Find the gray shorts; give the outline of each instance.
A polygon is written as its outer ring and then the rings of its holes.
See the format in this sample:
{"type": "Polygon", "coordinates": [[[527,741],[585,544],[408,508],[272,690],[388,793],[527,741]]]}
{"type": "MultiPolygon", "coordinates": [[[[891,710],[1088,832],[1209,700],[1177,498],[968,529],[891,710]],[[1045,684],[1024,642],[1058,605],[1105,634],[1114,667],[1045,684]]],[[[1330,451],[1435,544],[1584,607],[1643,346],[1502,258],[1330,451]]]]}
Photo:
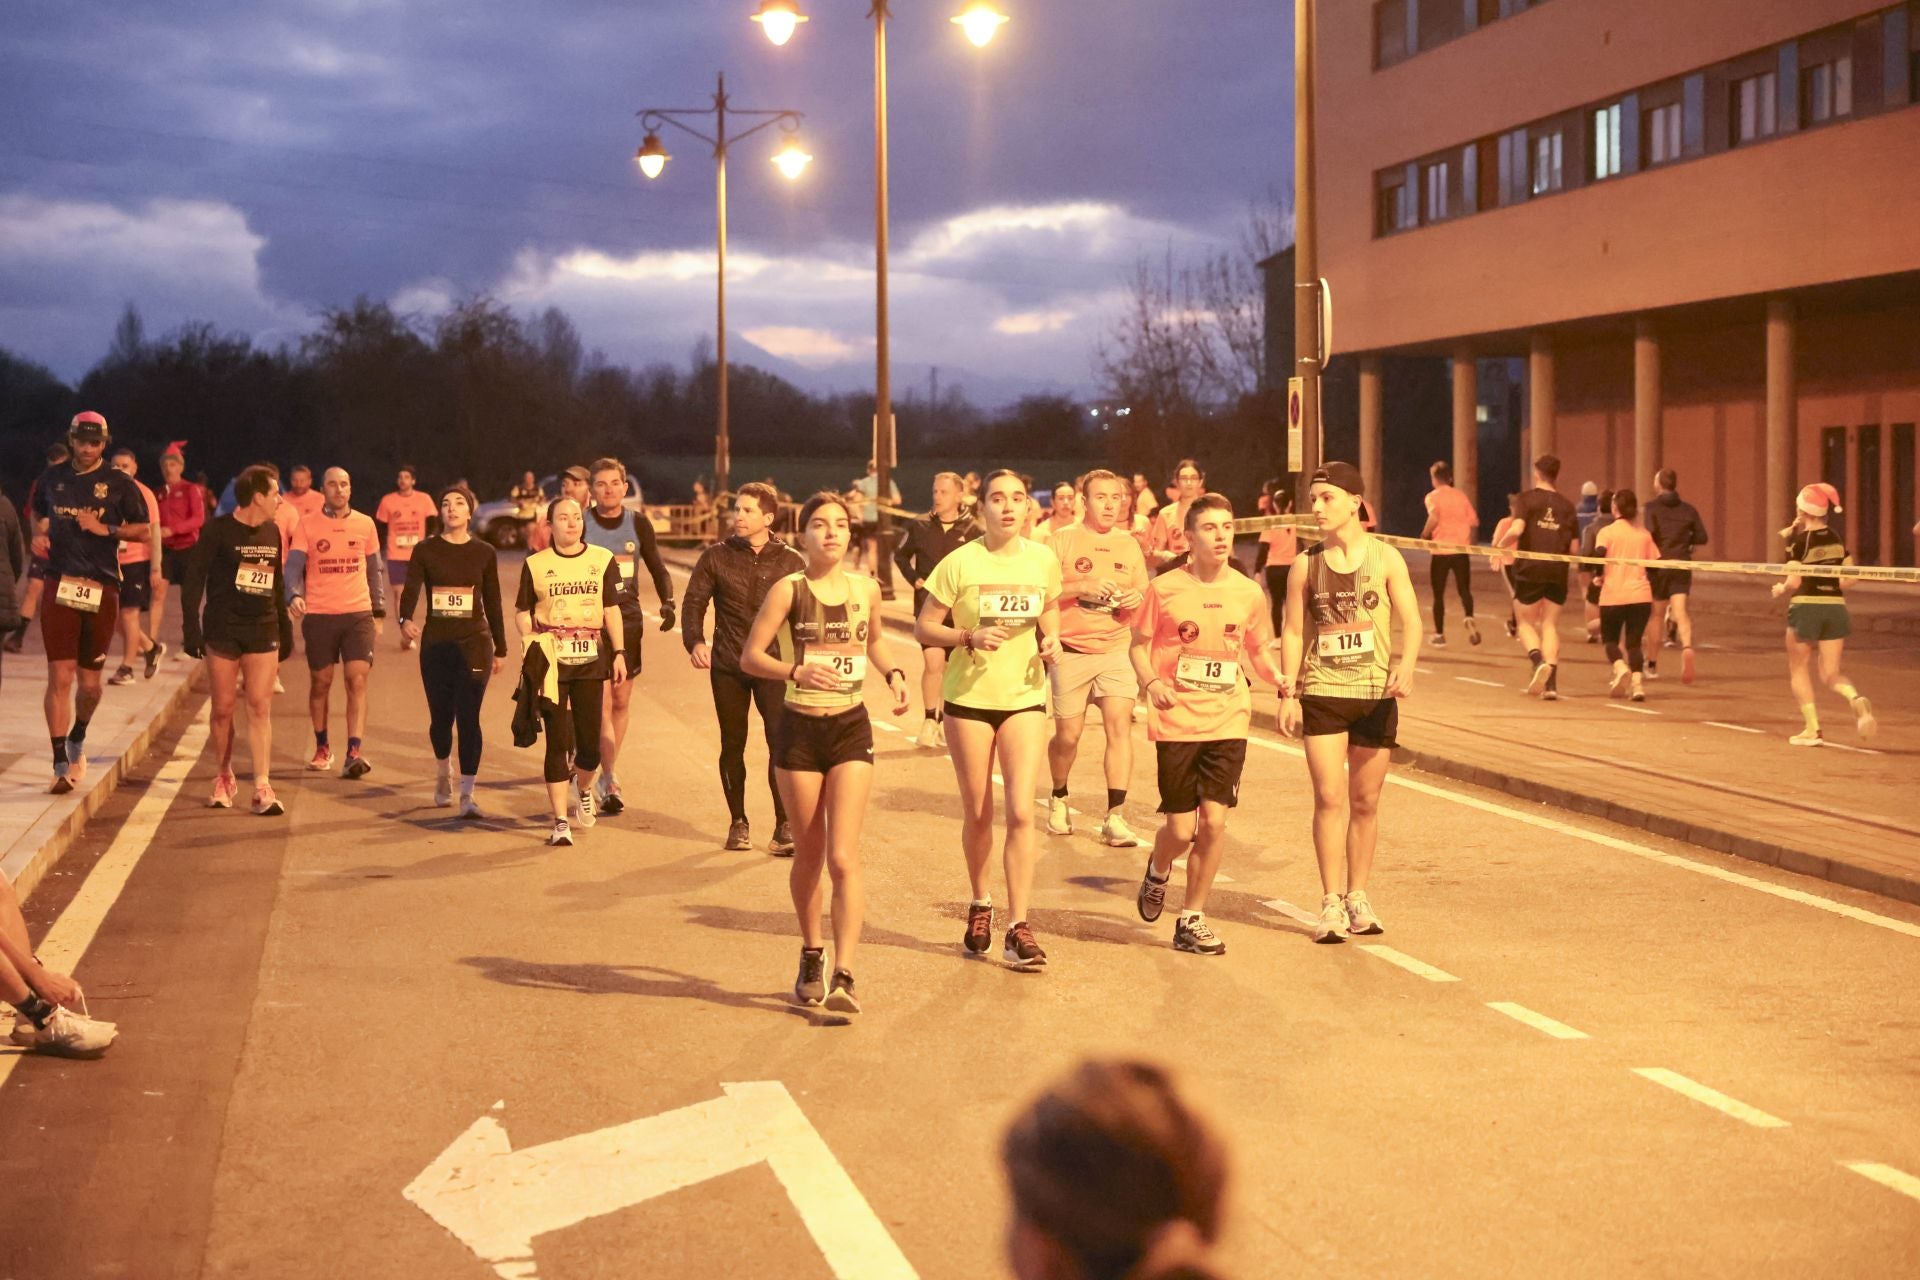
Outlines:
{"type": "Polygon", "coordinates": [[[372,662],[375,646],[374,619],[369,611],[349,614],[306,614],[302,620],[302,631],[309,668],[313,671],[325,670],[340,662],[372,662]]]}
{"type": "Polygon", "coordinates": [[[1049,672],[1052,692],[1053,716],[1057,719],[1075,718],[1085,714],[1090,699],[1121,698],[1137,700],[1139,693],[1138,680],[1132,666],[1128,648],[1122,647],[1110,653],[1082,653],[1063,649],[1049,672]]]}

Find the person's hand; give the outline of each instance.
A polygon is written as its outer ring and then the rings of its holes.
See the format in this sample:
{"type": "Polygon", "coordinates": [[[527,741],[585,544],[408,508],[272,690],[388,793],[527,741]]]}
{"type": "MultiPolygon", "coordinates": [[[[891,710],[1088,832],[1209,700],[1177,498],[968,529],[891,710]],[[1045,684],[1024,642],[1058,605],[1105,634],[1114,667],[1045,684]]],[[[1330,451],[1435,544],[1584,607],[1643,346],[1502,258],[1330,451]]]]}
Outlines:
{"type": "Polygon", "coordinates": [[[676,608],[672,602],[668,601],[661,604],[659,631],[664,632],[671,632],[676,628],[677,622],[676,608]]]}
{"type": "Polygon", "coordinates": [[[163,539],[172,537],[174,533],[173,527],[162,524],[161,531],[163,539]]]}
{"type": "Polygon", "coordinates": [[[372,623],[376,639],[382,636],[384,629],[384,619],[376,614],[372,619],[372,623]]]}
{"type": "Polygon", "coordinates": [[[412,618],[401,620],[399,627],[402,637],[409,642],[418,642],[421,635],[421,628],[412,618]]]}
{"type": "Polygon", "coordinates": [[[1129,588],[1120,588],[1110,591],[1109,600],[1116,612],[1129,612],[1137,608],[1143,601],[1143,595],[1140,591],[1129,588]]]}
{"type": "Polygon", "coordinates": [[[690,658],[693,667],[697,669],[712,669],[712,653],[711,646],[705,642],[699,642],[690,651],[690,658]]]}
{"type": "Polygon", "coordinates": [[[198,661],[204,659],[204,641],[200,642],[183,642],[182,651],[191,659],[198,661]]]}
{"type": "Polygon", "coordinates": [[[1298,699],[1284,698],[1280,701],[1278,717],[1280,731],[1283,737],[1290,739],[1299,738],[1302,725],[1302,709],[1298,699]]]}
{"type": "Polygon", "coordinates": [[[996,625],[977,627],[970,632],[970,647],[978,651],[987,652],[995,651],[1011,638],[1011,631],[1005,627],[996,625]]]}
{"type": "Polygon", "coordinates": [[[837,693],[844,689],[845,682],[841,675],[824,665],[802,663],[793,674],[793,683],[800,688],[818,691],[837,693]]]}
{"type": "Polygon", "coordinates": [[[1040,632],[1037,639],[1037,643],[1040,659],[1050,666],[1056,662],[1061,652],[1060,644],[1057,636],[1040,632]]]}
{"type": "Polygon", "coordinates": [[[1403,662],[1395,666],[1390,674],[1385,687],[1385,697],[1402,698],[1409,696],[1413,689],[1415,669],[1411,662],[1403,662]]]}
{"type": "Polygon", "coordinates": [[[151,592],[158,593],[163,590],[164,576],[158,560],[150,571],[149,583],[151,592]]]}
{"type": "Polygon", "coordinates": [[[77,524],[85,532],[97,535],[104,535],[111,532],[108,526],[96,515],[92,512],[87,510],[80,510],[74,517],[77,524]]]}
{"type": "Polygon", "coordinates": [[[43,559],[48,557],[50,553],[50,537],[46,534],[35,534],[31,540],[31,552],[34,557],[43,559]]]}
{"type": "Polygon", "coordinates": [[[1772,585],[1771,590],[1771,594],[1773,598],[1778,598],[1784,594],[1785,590],[1785,583],[1777,583],[1772,585]]]}
{"type": "Polygon", "coordinates": [[[1169,682],[1160,678],[1156,678],[1147,685],[1146,692],[1154,707],[1162,711],[1171,709],[1176,705],[1177,699],[1175,691],[1169,682]]]}
{"type": "Polygon", "coordinates": [[[503,656],[496,656],[492,659],[491,666],[491,674],[498,675],[502,672],[505,666],[506,660],[503,656]]]}
{"type": "Polygon", "coordinates": [[[43,968],[30,984],[41,998],[53,1004],[70,1007],[76,1007],[83,999],[82,987],[69,976],[43,968]]]}
{"type": "Polygon", "coordinates": [[[888,688],[894,698],[894,706],[891,713],[897,716],[903,715],[908,709],[910,704],[910,682],[902,672],[897,681],[890,676],[887,682],[888,688]]]}
{"type": "Polygon", "coordinates": [[[288,610],[291,620],[296,623],[300,622],[306,614],[306,603],[303,596],[296,595],[289,601],[288,610]]]}
{"type": "Polygon", "coordinates": [[[623,684],[627,678],[626,655],[622,652],[616,652],[613,657],[612,676],[612,683],[616,686],[623,684]]]}

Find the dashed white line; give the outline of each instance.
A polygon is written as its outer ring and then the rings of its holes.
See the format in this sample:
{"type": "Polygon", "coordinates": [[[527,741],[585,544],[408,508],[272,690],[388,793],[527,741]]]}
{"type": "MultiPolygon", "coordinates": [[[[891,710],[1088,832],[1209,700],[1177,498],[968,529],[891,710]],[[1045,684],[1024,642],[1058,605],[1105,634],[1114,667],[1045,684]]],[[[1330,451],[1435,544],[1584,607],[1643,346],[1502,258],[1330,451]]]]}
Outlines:
{"type": "Polygon", "coordinates": [[[1263,905],[1298,922],[1311,926],[1317,924],[1318,916],[1284,900],[1278,898],[1263,901],[1263,905]]]}
{"type": "Polygon", "coordinates": [[[878,719],[874,719],[870,721],[874,727],[886,732],[898,734],[904,732],[901,728],[893,724],[878,719]]]}
{"type": "Polygon", "coordinates": [[[1882,754],[1879,750],[1862,748],[1827,740],[1823,745],[1828,748],[1859,754],[1876,755],[1882,754]]]}
{"type": "Polygon", "coordinates": [[[1763,734],[1762,730],[1742,725],[1725,722],[1705,721],[1702,724],[1712,727],[1716,727],[1751,734],[1763,734]]]}
{"type": "Polygon", "coordinates": [[[1454,678],[1458,681],[1491,688],[1505,688],[1505,684],[1467,676],[1455,676],[1454,678]]]}
{"type": "Polygon", "coordinates": [[[1433,982],[1459,982],[1457,977],[1387,946],[1375,944],[1361,944],[1360,949],[1402,969],[1433,982]]]}
{"type": "Polygon", "coordinates": [[[1500,1001],[1491,1001],[1486,1006],[1555,1038],[1564,1040],[1589,1039],[1588,1034],[1516,1003],[1500,1001]]]}
{"type": "Polygon", "coordinates": [[[1920,1179],[1892,1166],[1875,1162],[1843,1162],[1843,1167],[1899,1193],[1906,1195],[1920,1201],[1920,1179]]]}
{"type": "Polygon", "coordinates": [[[1634,1073],[1754,1127],[1771,1129],[1789,1127],[1789,1123],[1680,1074],[1664,1068],[1643,1067],[1631,1069],[1634,1073]]]}
{"type": "Polygon", "coordinates": [[[1657,711],[1640,707],[1613,702],[1604,704],[1613,710],[1656,716],[1661,714],[1657,711]]]}

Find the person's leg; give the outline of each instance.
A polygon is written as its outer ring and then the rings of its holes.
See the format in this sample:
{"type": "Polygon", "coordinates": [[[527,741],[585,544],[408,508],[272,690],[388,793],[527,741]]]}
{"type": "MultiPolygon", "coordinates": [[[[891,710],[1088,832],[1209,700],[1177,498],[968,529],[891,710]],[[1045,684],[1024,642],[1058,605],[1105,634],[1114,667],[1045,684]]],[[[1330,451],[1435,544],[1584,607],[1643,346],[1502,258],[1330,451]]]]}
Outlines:
{"type": "Polygon", "coordinates": [[[1514,617],[1518,637],[1523,647],[1531,655],[1537,653],[1544,654],[1543,625],[1544,613],[1547,602],[1543,600],[1530,603],[1519,603],[1516,598],[1514,617]]]}
{"type": "Polygon", "coordinates": [[[1435,554],[1430,557],[1429,568],[1429,578],[1434,635],[1438,637],[1444,635],[1445,625],[1445,590],[1449,568],[1449,557],[1435,554]]]}
{"type": "Polygon", "coordinates": [[[582,798],[591,795],[594,778],[601,764],[602,725],[601,720],[603,693],[598,681],[576,681],[569,700],[572,720],[574,751],[574,778],[582,798]]]}
{"type": "Polygon", "coordinates": [[[1859,691],[1842,672],[1842,661],[1845,643],[1845,639],[1821,639],[1817,647],[1817,670],[1821,684],[1850,703],[1859,696],[1859,691]]]}
{"type": "Polygon", "coordinates": [[[1645,603],[1626,606],[1626,620],[1622,631],[1625,642],[1627,664],[1631,673],[1640,673],[1643,669],[1646,638],[1650,636],[1657,637],[1658,633],[1641,624],[1642,619],[1648,616],[1656,606],[1645,603]]]}
{"type": "Polygon", "coordinates": [[[1053,720],[1053,731],[1047,745],[1047,758],[1054,793],[1063,797],[1067,790],[1072,766],[1076,758],[1080,739],[1084,730],[1085,712],[1071,717],[1060,717],[1053,720]]]}
{"type": "Polygon", "coordinates": [[[1264,571],[1268,595],[1273,634],[1277,637],[1284,632],[1284,614],[1288,576],[1291,566],[1267,566],[1264,571]]]}
{"type": "Polygon", "coordinates": [[[831,908],[834,937],[834,969],[851,971],[863,926],[865,910],[865,898],[858,846],[873,779],[873,765],[863,761],[849,761],[835,766],[825,779],[826,866],[833,885],[831,908]]]}
{"type": "Polygon", "coordinates": [[[606,682],[602,705],[599,755],[609,779],[614,775],[628,726],[631,700],[635,682],[630,678],[617,684],[611,681],[606,682]]]}
{"type": "Polygon", "coordinates": [[[1473,619],[1475,615],[1471,576],[1472,561],[1470,556],[1465,554],[1457,554],[1449,557],[1451,564],[1451,572],[1455,579],[1464,618],[1473,619]]]}
{"type": "Polygon", "coordinates": [[[1656,655],[1665,638],[1669,605],[1669,601],[1655,597],[1641,644],[1643,650],[1651,649],[1656,655]]]}
{"type": "Polygon", "coordinates": [[[1667,604],[1674,624],[1677,630],[1680,647],[1684,650],[1694,647],[1694,633],[1689,604],[1689,593],[1678,592],[1669,597],[1667,604]]]}
{"type": "Polygon", "coordinates": [[[710,683],[720,735],[718,766],[723,792],[732,823],[746,822],[745,793],[746,770],[744,756],[752,691],[750,683],[737,673],[716,668],[710,669],[710,683]]]}
{"type": "Polygon", "coordinates": [[[367,695],[370,676],[371,662],[362,660],[344,662],[346,685],[346,710],[350,750],[353,743],[364,738],[367,719],[367,695]]]}
{"type": "Polygon", "coordinates": [[[1801,641],[1790,625],[1785,632],[1785,647],[1787,656],[1789,683],[1796,705],[1802,714],[1804,734],[1817,734],[1820,728],[1812,676],[1812,666],[1815,649],[1814,645],[1801,641]]]}
{"type": "Polygon", "coordinates": [[[923,668],[921,679],[922,704],[926,714],[936,720],[940,719],[942,700],[942,689],[948,654],[944,648],[922,648],[923,668]]]}
{"type": "Polygon", "coordinates": [[[239,697],[241,661],[207,653],[206,660],[210,698],[209,719],[209,742],[218,774],[231,773],[235,714],[239,697]]]}
{"type": "Polygon", "coordinates": [[[56,741],[57,758],[64,758],[64,745],[73,720],[73,691],[77,676],[78,663],[70,660],[55,660],[48,663],[48,683],[43,698],[43,710],[50,738],[56,741]]]}
{"type": "Polygon", "coordinates": [[[788,817],[778,788],[775,784],[772,754],[781,715],[784,707],[785,685],[781,680],[757,680],[752,683],[752,698],[761,718],[764,739],[769,753],[768,774],[768,785],[774,808],[776,825],[787,824],[788,817]]]}
{"type": "Polygon", "coordinates": [[[1104,758],[1104,774],[1109,794],[1128,790],[1133,768],[1133,750],[1132,727],[1135,702],[1132,698],[1106,697],[1098,701],[1105,735],[1104,758]]]}
{"type": "Polygon", "coordinates": [[[1046,717],[1041,712],[1024,712],[1008,719],[995,734],[996,753],[1005,783],[1003,800],[1005,835],[1003,861],[1008,887],[1010,922],[1027,921],[1036,856],[1035,835],[1035,798],[1045,761],[1046,717]]]}
{"type": "Polygon", "coordinates": [[[1170,876],[1174,861],[1188,853],[1195,839],[1196,812],[1190,811],[1183,813],[1168,813],[1163,815],[1164,820],[1155,837],[1150,856],[1150,867],[1155,880],[1162,880],[1170,876]]]}
{"type": "Polygon", "coordinates": [[[803,948],[812,950],[825,948],[822,917],[825,906],[822,879],[828,853],[827,805],[822,802],[826,776],[811,771],[776,769],[776,782],[783,792],[795,842],[789,877],[790,896],[797,916],[803,948]]]}
{"type": "Polygon", "coordinates": [[[1349,829],[1347,764],[1348,760],[1348,735],[1344,732],[1306,736],[1304,749],[1314,796],[1312,828],[1316,857],[1324,895],[1343,895],[1347,890],[1347,874],[1349,829]]]}
{"type": "Polygon", "coordinates": [[[558,705],[541,704],[545,743],[543,778],[546,784],[552,819],[556,822],[566,821],[572,783],[569,756],[573,750],[573,717],[568,706],[574,682],[562,681],[558,684],[558,705]]]}
{"type": "Polygon", "coordinates": [[[1203,912],[1221,863],[1229,808],[1219,801],[1203,798],[1195,815],[1188,815],[1194,826],[1194,842],[1188,858],[1185,896],[1182,910],[1189,912],[1203,912]]]}
{"type": "Polygon", "coordinates": [[[1388,772],[1391,753],[1385,748],[1352,746],[1348,749],[1346,763],[1347,783],[1345,800],[1347,808],[1346,837],[1346,867],[1347,893],[1361,893],[1366,890],[1377,844],[1380,795],[1388,772]]]}
{"type": "Polygon", "coordinates": [[[70,755],[84,755],[85,731],[93,717],[103,694],[103,664],[94,666],[76,665],[73,720],[68,731],[70,755]]]}
{"type": "Polygon", "coordinates": [[[455,719],[458,730],[458,758],[462,792],[470,796],[484,746],[481,713],[489,677],[484,667],[480,676],[465,671],[456,686],[455,719]]]}
{"type": "Polygon", "coordinates": [[[123,650],[121,666],[130,668],[139,660],[144,649],[140,609],[123,605],[119,612],[119,629],[123,650]]]}
{"type": "Polygon", "coordinates": [[[459,684],[467,679],[464,660],[457,646],[437,644],[422,647],[420,657],[420,674],[429,711],[429,737],[431,749],[443,776],[449,772],[454,743],[454,726],[459,684]]]}
{"type": "Polygon", "coordinates": [[[974,903],[991,902],[988,867],[992,850],[994,821],[992,783],[995,736],[994,728],[985,722],[949,716],[946,720],[949,748],[962,803],[962,847],[974,903]]]}
{"type": "Polygon", "coordinates": [[[163,572],[155,578],[151,590],[151,601],[149,613],[150,630],[149,635],[152,640],[157,641],[161,638],[171,581],[163,572]]]}
{"type": "MultiPolygon", "coordinates": [[[[278,655],[277,651],[255,654],[244,654],[234,666],[245,671],[245,695],[248,711],[248,732],[252,769],[256,788],[269,786],[271,773],[273,689],[278,667],[278,655]]],[[[229,725],[229,743],[232,737],[229,725]]]]}
{"type": "Polygon", "coordinates": [[[318,742],[324,743],[328,727],[330,692],[334,681],[336,668],[330,664],[319,668],[309,667],[310,683],[308,702],[312,728],[318,742]]]}
{"type": "Polygon", "coordinates": [[[1537,630],[1543,661],[1550,667],[1557,667],[1560,644],[1557,626],[1562,606],[1549,598],[1540,602],[1538,615],[1537,630]]]}
{"type": "MultiPolygon", "coordinates": [[[[1617,668],[1625,661],[1625,653],[1622,643],[1626,628],[1625,610],[1619,606],[1602,606],[1600,610],[1600,625],[1603,651],[1609,662],[1617,668]]],[[[1637,652],[1638,638],[1634,642],[1637,652]]]]}

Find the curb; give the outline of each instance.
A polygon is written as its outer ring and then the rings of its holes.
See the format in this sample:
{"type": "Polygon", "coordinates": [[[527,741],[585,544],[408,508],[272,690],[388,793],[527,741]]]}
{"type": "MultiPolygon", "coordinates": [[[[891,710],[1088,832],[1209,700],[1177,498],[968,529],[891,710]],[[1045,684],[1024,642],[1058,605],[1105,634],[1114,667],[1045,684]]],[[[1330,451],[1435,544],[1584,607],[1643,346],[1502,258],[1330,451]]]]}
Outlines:
{"type": "Polygon", "coordinates": [[[98,780],[84,790],[74,807],[45,815],[17,838],[0,867],[23,901],[81,837],[91,816],[106,804],[131,767],[145,756],[157,738],[180,718],[199,690],[201,675],[197,670],[181,682],[146,726],[133,734],[116,758],[103,765],[90,758],[89,763],[100,770],[98,780]]]}

